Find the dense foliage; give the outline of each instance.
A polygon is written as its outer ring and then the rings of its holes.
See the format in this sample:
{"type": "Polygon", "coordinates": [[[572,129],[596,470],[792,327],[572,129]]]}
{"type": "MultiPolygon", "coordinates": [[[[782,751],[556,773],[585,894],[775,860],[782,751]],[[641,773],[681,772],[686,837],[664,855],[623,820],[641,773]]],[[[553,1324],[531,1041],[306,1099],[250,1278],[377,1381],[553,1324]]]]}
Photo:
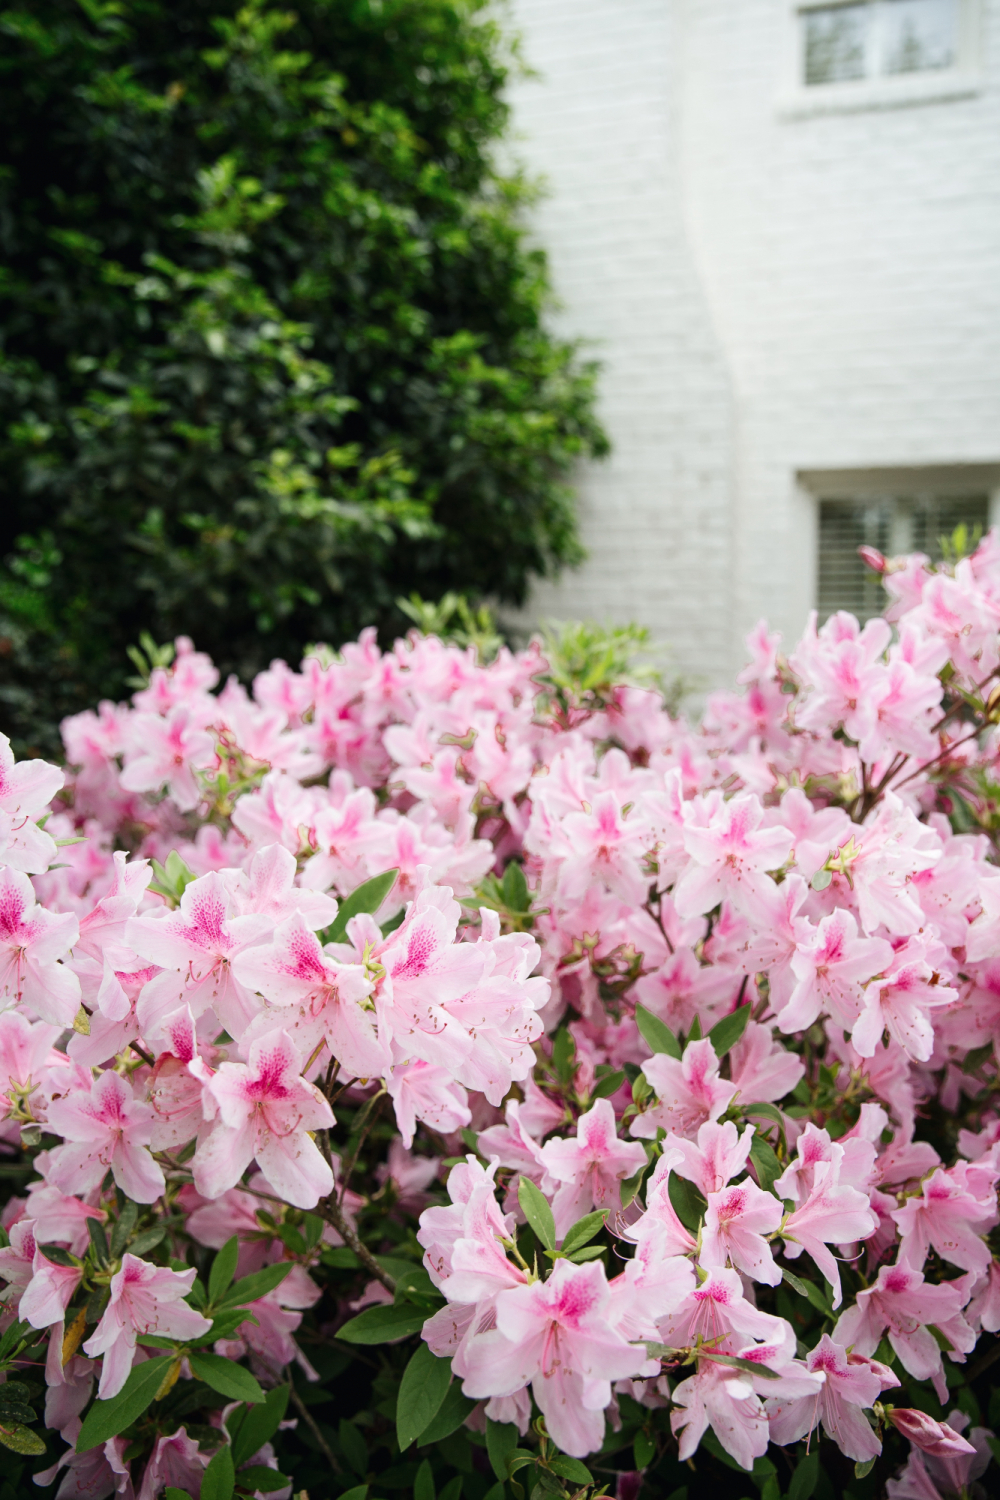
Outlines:
{"type": "MultiPolygon", "coordinates": [[[[989,1493],[1000,1397],[990,1381],[1000,1344],[998,1049],[1000,1042],[1000,535],[991,532],[971,558],[947,564],[872,556],[892,596],[887,620],[835,616],[788,652],[760,625],[738,691],[714,694],[700,729],[668,714],[655,691],[619,680],[627,641],[581,629],[492,661],[418,631],[383,655],[373,635],[258,674],[251,697],[183,639],[156,653],[132,702],[81,713],[62,726],[70,772],[0,754],[0,1132],[11,1195],[3,1211],[0,1444],[36,1461],[35,1482],[62,1497],[228,1500],[235,1494],[471,1500],[716,1495],[771,1500],[966,1500],[989,1493]]],[[[22,1494],[27,1471],[14,1465],[0,1482],[2,1500],[22,1494]]]]}
{"type": "Polygon", "coordinates": [[[518,602],[529,578],[578,557],[567,472],[577,455],[604,450],[592,412],[593,370],[544,330],[545,258],[525,245],[520,217],[528,187],[492,164],[505,124],[506,45],[482,0],[301,0],[293,10],[232,0],[40,0],[0,14],[0,709],[16,745],[53,751],[60,715],[125,689],[125,647],[146,627],[162,640],[186,632],[246,680],[276,655],[293,656],[315,639],[345,640],[366,624],[399,628],[395,598],[414,589],[432,599],[451,589],[518,602]]]}

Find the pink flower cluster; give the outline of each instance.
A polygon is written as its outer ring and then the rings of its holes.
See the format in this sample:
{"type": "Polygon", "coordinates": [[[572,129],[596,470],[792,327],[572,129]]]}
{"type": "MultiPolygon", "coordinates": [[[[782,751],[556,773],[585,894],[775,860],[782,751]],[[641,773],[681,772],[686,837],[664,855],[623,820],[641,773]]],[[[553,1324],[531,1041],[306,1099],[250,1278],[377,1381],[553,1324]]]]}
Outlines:
{"type": "MultiPolygon", "coordinates": [[[[622,1398],[666,1410],[683,1461],[709,1430],[740,1466],[822,1428],[850,1460],[874,1460],[889,1420],[916,1445],[894,1494],[932,1497],[978,1469],[960,1417],[934,1431],[882,1400],[907,1375],[948,1400],[948,1367],[966,1363],[982,1331],[1000,1332],[998,1050],[1000,1039],[1000,711],[1000,539],[993,532],[957,566],[877,559],[892,601],[885,619],[813,621],[790,654],[760,625],[737,691],[712,694],[699,726],[669,716],[656,693],[625,685],[570,701],[553,690],[541,644],[481,665],[474,654],[415,634],[383,654],[371,635],[219,691],[214,666],[185,640],[128,705],[105,704],[62,725],[70,770],[0,758],[0,1141],[34,1151],[32,1182],[5,1210],[6,1315],[50,1331],[46,1422],[74,1444],[96,1381],[101,1399],[120,1392],[150,1336],[185,1344],[211,1327],[190,1299],[195,1270],[111,1251],[97,1324],[67,1321],[88,1275],[92,1223],[114,1230],[129,1202],[216,1249],[238,1233],[241,1275],[290,1257],[258,1212],[270,1200],[311,1212],[335,1196],[333,1085],[357,1102],[389,1095],[402,1141],[384,1168],[412,1209],[425,1204],[438,1162],[408,1155],[418,1133],[438,1159],[475,1125],[476,1145],[446,1179],[450,1202],[423,1209],[418,1237],[442,1303],[423,1333],[491,1420],[527,1428],[536,1407],[553,1442],[578,1459],[598,1448],[622,1398]],[[805,1349],[788,1318],[757,1305],[772,1295],[805,1296],[807,1282],[826,1329],[805,1349]],[[382,872],[396,872],[380,906],[337,926],[338,902],[382,872]],[[947,1157],[926,1136],[930,1116],[958,1119],[947,1157]],[[609,1234],[622,1269],[609,1277],[603,1251],[609,1234]],[[517,862],[527,903],[501,878],[517,862]]],[[[253,1309],[257,1320],[216,1346],[262,1371],[304,1359],[292,1335],[322,1290],[304,1258],[253,1309]]],[[[125,1472],[115,1445],[87,1462],[125,1472]]]]}

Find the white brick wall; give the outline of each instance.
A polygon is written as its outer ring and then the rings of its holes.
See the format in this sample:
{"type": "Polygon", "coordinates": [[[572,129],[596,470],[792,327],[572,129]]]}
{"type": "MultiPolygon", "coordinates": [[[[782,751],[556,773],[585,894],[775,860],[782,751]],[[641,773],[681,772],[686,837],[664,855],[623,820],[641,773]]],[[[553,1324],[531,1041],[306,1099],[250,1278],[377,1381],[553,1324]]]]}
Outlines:
{"type": "Polygon", "coordinates": [[[792,636],[801,628],[815,590],[815,501],[794,482],[798,470],[1000,462],[1000,0],[982,0],[983,86],[973,97],[795,118],[779,107],[790,19],[787,0],[512,0],[513,20],[538,79],[517,84],[513,97],[520,158],[548,181],[550,195],[537,211],[537,234],[550,253],[563,331],[588,339],[604,365],[600,409],[615,448],[611,460],[580,475],[583,528],[591,559],[578,572],[535,591],[531,614],[639,620],[672,645],[679,665],[710,683],[727,680],[742,654],[741,638],[762,613],[792,636]]]}

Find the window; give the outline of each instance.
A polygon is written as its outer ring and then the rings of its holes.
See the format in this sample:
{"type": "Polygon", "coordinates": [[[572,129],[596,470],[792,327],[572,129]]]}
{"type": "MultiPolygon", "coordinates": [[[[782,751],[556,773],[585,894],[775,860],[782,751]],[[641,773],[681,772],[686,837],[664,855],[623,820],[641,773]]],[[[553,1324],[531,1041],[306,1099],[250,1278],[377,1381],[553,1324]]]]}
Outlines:
{"type": "Polygon", "coordinates": [[[894,498],[881,495],[851,499],[819,499],[819,546],[818,611],[821,622],[838,610],[846,610],[864,621],[882,612],[888,600],[878,576],[866,567],[858,555],[858,546],[869,545],[890,556],[912,551],[924,552],[934,560],[942,558],[942,538],[949,538],[959,525],[967,526],[970,537],[986,532],[989,522],[989,496],[985,494],[935,496],[927,495],[894,498]]]}
{"type": "Polygon", "coordinates": [[[820,4],[800,8],[803,82],[807,87],[952,68],[958,61],[958,0],[852,0],[843,4],[820,4]]]}

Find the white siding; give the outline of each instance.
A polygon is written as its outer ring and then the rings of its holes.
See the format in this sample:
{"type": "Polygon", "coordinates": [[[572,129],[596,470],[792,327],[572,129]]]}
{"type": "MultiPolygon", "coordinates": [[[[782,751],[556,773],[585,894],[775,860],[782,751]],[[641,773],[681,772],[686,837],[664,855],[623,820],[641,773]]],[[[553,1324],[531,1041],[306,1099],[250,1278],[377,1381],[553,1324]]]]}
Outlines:
{"type": "Polygon", "coordinates": [[[791,635],[800,629],[815,593],[815,502],[794,480],[800,470],[999,462],[1000,454],[1000,0],[982,1],[982,86],[975,94],[886,108],[802,115],[785,109],[789,8],[784,0],[513,0],[512,15],[538,79],[517,84],[513,94],[519,156],[548,180],[550,195],[537,212],[537,234],[550,253],[563,331],[591,340],[604,364],[600,408],[615,448],[612,459],[581,474],[582,516],[590,560],[558,585],[537,588],[531,614],[642,621],[673,646],[679,665],[710,683],[726,680],[742,654],[741,638],[762,613],[791,635]]]}

